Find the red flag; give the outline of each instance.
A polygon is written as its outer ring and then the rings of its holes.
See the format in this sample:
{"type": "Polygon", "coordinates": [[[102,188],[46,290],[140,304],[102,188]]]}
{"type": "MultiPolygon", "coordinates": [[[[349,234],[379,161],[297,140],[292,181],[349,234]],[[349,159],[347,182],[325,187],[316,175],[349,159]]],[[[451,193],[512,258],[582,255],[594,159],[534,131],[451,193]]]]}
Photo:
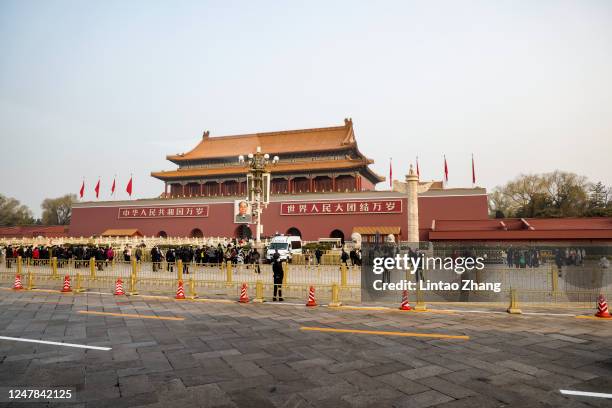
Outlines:
{"type": "Polygon", "coordinates": [[[475,184],[476,182],[475,167],[474,162],[474,158],[472,153],[472,183],[475,184]]]}
{"type": "Polygon", "coordinates": [[[96,199],[100,198],[99,197],[100,183],[100,179],[99,179],[96,185],[94,190],[96,194],[96,199]]]}
{"type": "Polygon", "coordinates": [[[82,199],[84,195],[84,191],[85,187],[84,185],[84,181],[83,179],[82,185],[79,192],[80,194],[80,198],[82,199]]]}
{"type": "Polygon", "coordinates": [[[392,180],[393,182],[392,167],[392,158],[390,158],[389,176],[389,183],[390,187],[393,187],[392,180]]]}
{"type": "Polygon", "coordinates": [[[444,154],[444,168],[445,182],[448,182],[448,168],[446,158],[444,154]]]}
{"type": "Polygon", "coordinates": [[[132,192],[132,178],[131,176],[127,185],[126,190],[126,191],[129,195],[131,198],[132,192]]]}
{"type": "Polygon", "coordinates": [[[115,179],[114,177],[111,189],[111,195],[114,195],[115,191],[116,183],[115,184],[115,179]]]}
{"type": "Polygon", "coordinates": [[[419,167],[418,156],[416,158],[416,170],[417,176],[420,180],[420,171],[419,167]]]}

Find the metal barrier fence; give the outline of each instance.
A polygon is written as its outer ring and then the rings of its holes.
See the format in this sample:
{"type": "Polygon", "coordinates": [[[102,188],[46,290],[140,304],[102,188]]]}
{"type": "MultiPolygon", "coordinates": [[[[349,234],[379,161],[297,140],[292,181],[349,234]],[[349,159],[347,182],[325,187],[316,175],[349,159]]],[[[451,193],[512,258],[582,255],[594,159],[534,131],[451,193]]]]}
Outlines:
{"type": "MultiPolygon", "coordinates": [[[[398,303],[402,297],[401,291],[389,291],[378,293],[369,289],[373,281],[373,263],[376,258],[408,257],[410,266],[417,258],[428,259],[480,259],[484,266],[481,270],[474,270],[457,273],[452,269],[419,267],[418,275],[411,275],[404,270],[386,269],[386,282],[397,282],[403,279],[417,283],[417,277],[426,286],[428,282],[440,282],[458,285],[459,289],[421,290],[419,296],[426,302],[507,302],[512,291],[517,301],[524,302],[550,304],[568,302],[593,306],[600,293],[607,297],[612,296],[612,271],[609,267],[609,258],[612,254],[612,246],[605,244],[550,244],[540,245],[529,243],[504,244],[500,243],[442,243],[421,242],[393,244],[362,244],[363,257],[362,278],[363,286],[362,301],[372,300],[398,303]],[[484,290],[464,290],[462,284],[465,280],[484,285],[484,290]],[[494,284],[499,284],[499,291],[490,290],[494,284]]],[[[413,300],[417,293],[409,293],[413,300]]]]}
{"type": "MultiPolygon", "coordinates": [[[[259,284],[267,292],[272,292],[274,283],[271,264],[250,265],[226,263],[202,264],[177,262],[169,263],[138,262],[133,258],[131,262],[115,261],[98,261],[93,258],[88,261],[82,260],[59,260],[55,258],[34,263],[26,259],[17,258],[8,260],[0,265],[0,280],[12,282],[16,274],[21,275],[22,279],[34,282],[38,285],[53,286],[60,289],[67,275],[77,290],[96,289],[108,292],[113,291],[116,280],[121,277],[128,293],[137,293],[139,289],[151,293],[161,292],[168,293],[176,290],[178,280],[182,280],[185,286],[194,291],[203,288],[235,294],[245,282],[252,290],[259,284]]],[[[338,285],[338,294],[343,293],[351,300],[358,300],[360,287],[360,269],[356,267],[331,265],[291,265],[284,262],[284,278],[282,287],[288,297],[302,297],[307,293],[310,286],[315,286],[318,292],[318,296],[331,298],[333,285],[338,285]]]]}
{"type": "MultiPolygon", "coordinates": [[[[12,283],[16,274],[20,274],[25,283],[31,282],[35,285],[60,288],[65,276],[69,276],[74,286],[85,289],[113,292],[116,279],[121,278],[128,292],[172,293],[176,290],[178,279],[183,280],[186,288],[191,288],[195,291],[204,289],[220,295],[238,295],[243,282],[248,284],[250,293],[259,285],[266,294],[272,293],[273,284],[272,265],[214,264],[136,262],[86,260],[33,260],[8,258],[0,266],[0,280],[12,283]]],[[[516,268],[501,264],[486,265],[485,269],[458,274],[450,270],[427,270],[422,273],[423,281],[454,283],[461,284],[463,280],[471,280],[479,284],[500,284],[500,291],[435,290],[425,291],[419,295],[427,302],[507,302],[512,289],[520,302],[547,303],[570,302],[592,306],[598,295],[612,296],[612,270],[599,267],[593,262],[584,262],[581,266],[571,265],[559,267],[553,262],[530,268],[516,268]]],[[[332,290],[336,284],[340,298],[352,301],[369,300],[362,296],[362,268],[343,265],[302,265],[284,264],[285,272],[283,286],[287,297],[305,298],[311,285],[317,289],[317,297],[324,299],[333,299],[332,290]]],[[[406,275],[405,271],[391,271],[390,282],[402,279],[415,280],[415,276],[406,275]]],[[[397,291],[377,300],[393,303],[399,303],[402,291],[397,291]]],[[[410,293],[411,300],[416,297],[416,293],[410,293]]]]}

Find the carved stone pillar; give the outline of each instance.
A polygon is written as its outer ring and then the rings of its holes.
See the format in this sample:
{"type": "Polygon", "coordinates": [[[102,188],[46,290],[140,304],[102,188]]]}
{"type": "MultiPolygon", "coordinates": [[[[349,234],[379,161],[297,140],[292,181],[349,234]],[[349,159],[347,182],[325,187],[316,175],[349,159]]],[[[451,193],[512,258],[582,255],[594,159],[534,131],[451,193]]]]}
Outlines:
{"type": "Polygon", "coordinates": [[[414,243],[419,242],[419,226],[418,203],[418,176],[414,171],[412,165],[410,165],[409,173],[405,178],[407,186],[407,228],[408,234],[407,238],[409,242],[414,243]]]}

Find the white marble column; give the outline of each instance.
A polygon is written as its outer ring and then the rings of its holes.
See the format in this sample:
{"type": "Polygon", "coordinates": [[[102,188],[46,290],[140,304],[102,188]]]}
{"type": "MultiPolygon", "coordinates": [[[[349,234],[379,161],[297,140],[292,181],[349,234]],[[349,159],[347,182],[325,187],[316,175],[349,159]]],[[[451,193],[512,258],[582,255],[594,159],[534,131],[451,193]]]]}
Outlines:
{"type": "Polygon", "coordinates": [[[419,226],[418,203],[418,176],[414,171],[412,165],[410,165],[409,173],[405,178],[406,182],[407,200],[407,232],[408,230],[407,238],[409,242],[419,242],[419,226]]]}

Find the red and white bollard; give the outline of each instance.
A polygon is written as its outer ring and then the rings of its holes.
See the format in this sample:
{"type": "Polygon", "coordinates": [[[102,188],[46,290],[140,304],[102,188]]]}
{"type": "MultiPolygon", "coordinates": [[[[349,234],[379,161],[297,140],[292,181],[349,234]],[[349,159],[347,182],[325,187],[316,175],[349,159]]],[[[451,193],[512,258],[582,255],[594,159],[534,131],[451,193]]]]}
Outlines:
{"type": "Polygon", "coordinates": [[[241,303],[248,303],[249,301],[249,297],[247,291],[248,288],[247,283],[244,282],[242,285],[241,290],[239,301],[241,303]]]}
{"type": "Polygon", "coordinates": [[[123,282],[121,278],[118,278],[116,282],[115,292],[114,295],[125,295],[125,293],[123,289],[123,282]]]}
{"type": "Polygon", "coordinates": [[[21,290],[25,288],[23,287],[20,274],[16,274],[13,288],[15,290],[21,290]]]}
{"type": "Polygon", "coordinates": [[[412,310],[411,306],[409,305],[408,296],[408,291],[406,290],[404,290],[402,294],[402,300],[401,304],[399,308],[401,310],[407,311],[412,310]]]}
{"type": "Polygon", "coordinates": [[[612,318],[612,316],[609,311],[608,308],[607,302],[603,294],[600,294],[598,298],[597,307],[597,311],[595,315],[596,317],[605,318],[612,318]]]}
{"type": "Polygon", "coordinates": [[[317,306],[316,300],[315,297],[315,290],[314,286],[310,286],[309,291],[308,301],[306,305],[307,306],[311,307],[313,306],[317,306]]]}
{"type": "Polygon", "coordinates": [[[65,293],[72,292],[70,280],[70,276],[69,275],[65,275],[64,283],[61,292],[65,293]]]}
{"type": "Polygon", "coordinates": [[[181,300],[186,299],[184,291],[183,282],[184,281],[180,280],[178,282],[178,286],[175,298],[181,300]]]}

